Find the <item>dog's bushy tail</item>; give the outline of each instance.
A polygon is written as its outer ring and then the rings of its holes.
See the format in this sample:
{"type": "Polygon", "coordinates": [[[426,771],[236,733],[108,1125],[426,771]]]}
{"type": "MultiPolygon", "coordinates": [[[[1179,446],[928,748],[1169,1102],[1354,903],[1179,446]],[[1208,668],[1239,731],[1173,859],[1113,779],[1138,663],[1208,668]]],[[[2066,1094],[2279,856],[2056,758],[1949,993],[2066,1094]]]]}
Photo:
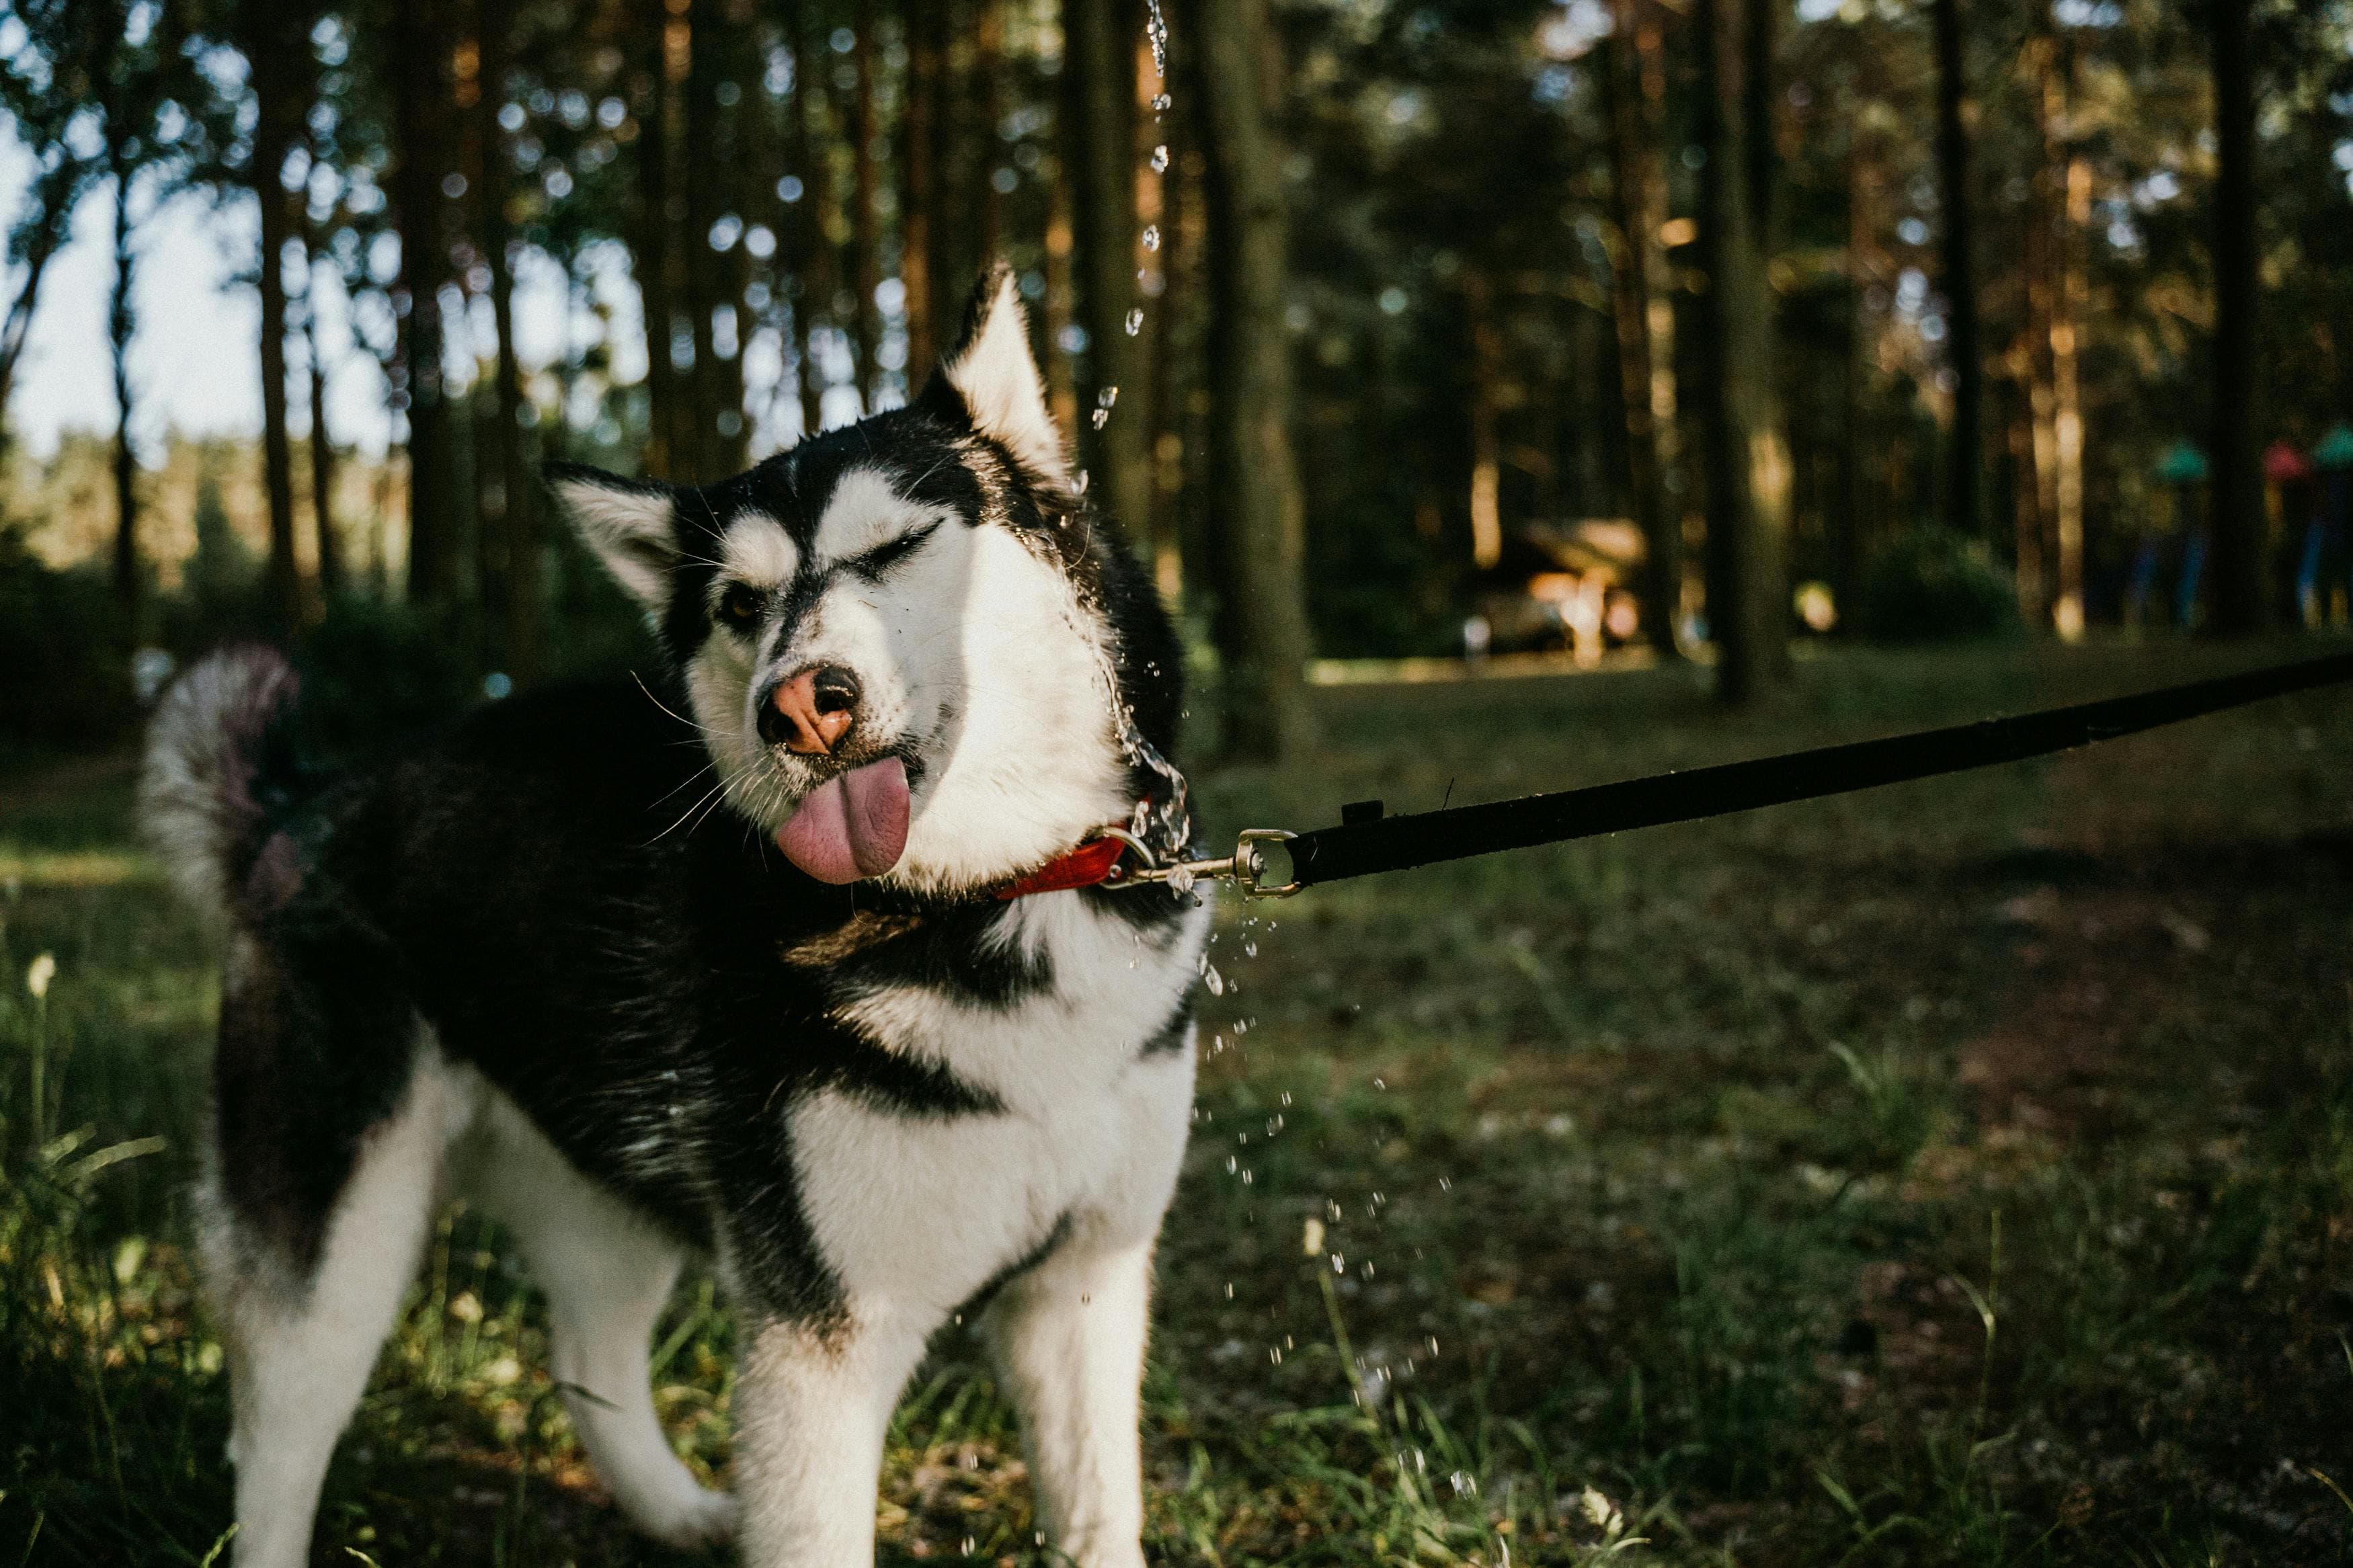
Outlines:
{"type": "Polygon", "coordinates": [[[166,691],[151,723],[139,795],[142,828],[152,847],[166,864],[182,893],[214,924],[225,927],[236,919],[264,836],[268,801],[279,780],[284,749],[272,742],[298,691],[298,676],[283,656],[269,648],[248,646],[214,652],[192,667],[166,691]]]}

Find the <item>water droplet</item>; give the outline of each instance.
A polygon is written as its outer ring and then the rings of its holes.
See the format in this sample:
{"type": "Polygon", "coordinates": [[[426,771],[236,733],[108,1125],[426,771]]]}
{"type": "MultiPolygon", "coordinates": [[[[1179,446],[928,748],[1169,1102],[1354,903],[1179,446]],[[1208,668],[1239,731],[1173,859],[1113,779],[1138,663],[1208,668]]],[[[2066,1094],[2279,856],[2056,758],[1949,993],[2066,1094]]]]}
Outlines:
{"type": "Polygon", "coordinates": [[[1099,409],[1108,410],[1115,405],[1119,395],[1119,389],[1116,384],[1105,385],[1099,391],[1096,402],[1099,409]]]}
{"type": "Polygon", "coordinates": [[[969,1558],[976,1553],[977,1542],[974,1537],[967,1536],[963,1539],[960,1547],[961,1554],[969,1558]]]}
{"type": "Polygon", "coordinates": [[[1225,1300],[1234,1300],[1235,1292],[1234,1283],[1228,1281],[1224,1288],[1225,1300]]]}
{"type": "Polygon", "coordinates": [[[1165,81],[1167,72],[1168,30],[1159,0],[1147,0],[1146,35],[1154,60],[1155,76],[1165,81]]]}
{"type": "Polygon", "coordinates": [[[1156,173],[1164,173],[1168,168],[1170,161],[1169,150],[1166,144],[1159,144],[1155,147],[1150,156],[1150,168],[1156,173]]]}
{"type": "Polygon", "coordinates": [[[1147,251],[1156,251],[1160,247],[1161,239],[1159,228],[1156,225],[1147,225],[1143,231],[1141,238],[1144,248],[1147,251]]]}
{"type": "Polygon", "coordinates": [[[1280,1098],[1280,1103],[1286,1108],[1293,1104],[1293,1097],[1290,1091],[1282,1091],[1280,1098]]]}
{"type": "Polygon", "coordinates": [[[1169,95],[1163,93],[1155,96],[1150,101],[1151,108],[1156,112],[1164,112],[1172,106],[1172,100],[1169,95]]]}
{"type": "Polygon", "coordinates": [[[1246,956],[1254,958],[1258,952],[1257,945],[1254,940],[1246,940],[1244,943],[1244,952],[1246,956]]]}
{"type": "Polygon", "coordinates": [[[1108,408],[1099,407],[1092,412],[1091,420],[1092,427],[1097,430],[1103,429],[1107,424],[1110,412],[1108,408]]]}
{"type": "Polygon", "coordinates": [[[1132,337],[1139,335],[1145,321],[1145,313],[1141,307],[1130,308],[1124,321],[1124,328],[1126,334],[1132,337]]]}
{"type": "Polygon", "coordinates": [[[1238,1156],[1229,1155],[1226,1163],[1226,1169],[1229,1174],[1236,1173],[1239,1169],[1238,1156]]]}
{"type": "Polygon", "coordinates": [[[1372,1079],[1373,1087],[1378,1091],[1385,1091],[1387,1085],[1382,1078],[1377,1076],[1372,1079]]]}
{"type": "Polygon", "coordinates": [[[1345,1271],[1344,1254],[1335,1252],[1331,1255],[1330,1260],[1335,1274],[1345,1275],[1345,1271]]]}
{"type": "Polygon", "coordinates": [[[1208,965],[1204,969],[1203,978],[1208,989],[1213,996],[1223,996],[1226,987],[1223,978],[1214,965],[1208,965]]]}
{"type": "Polygon", "coordinates": [[[1450,1475],[1450,1483],[1457,1496],[1474,1495],[1477,1489],[1475,1480],[1466,1472],[1458,1470],[1450,1475]]]}
{"type": "Polygon", "coordinates": [[[1246,1169],[1240,1172],[1240,1181],[1246,1186],[1252,1184],[1253,1174],[1251,1171],[1246,1169]]]}

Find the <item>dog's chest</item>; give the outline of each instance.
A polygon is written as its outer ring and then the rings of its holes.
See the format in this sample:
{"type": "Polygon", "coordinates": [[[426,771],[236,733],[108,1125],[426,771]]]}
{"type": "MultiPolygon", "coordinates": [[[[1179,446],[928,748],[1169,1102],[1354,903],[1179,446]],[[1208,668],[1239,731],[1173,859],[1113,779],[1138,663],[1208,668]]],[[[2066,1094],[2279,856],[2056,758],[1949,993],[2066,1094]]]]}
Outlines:
{"type": "Polygon", "coordinates": [[[1194,1062],[1184,1018],[1207,927],[1204,913],[1149,932],[1092,910],[1075,895],[1050,895],[1024,901],[1000,929],[1048,977],[1032,993],[1007,1001],[981,1001],[943,984],[901,984],[874,988],[838,1007],[837,1016],[880,1048],[954,1075],[986,1108],[925,1115],[834,1089],[811,1093],[786,1110],[797,1185],[816,1241],[850,1295],[912,1300],[945,1311],[1067,1225],[1148,1232],[1160,1213],[1189,1121],[1194,1062]]]}

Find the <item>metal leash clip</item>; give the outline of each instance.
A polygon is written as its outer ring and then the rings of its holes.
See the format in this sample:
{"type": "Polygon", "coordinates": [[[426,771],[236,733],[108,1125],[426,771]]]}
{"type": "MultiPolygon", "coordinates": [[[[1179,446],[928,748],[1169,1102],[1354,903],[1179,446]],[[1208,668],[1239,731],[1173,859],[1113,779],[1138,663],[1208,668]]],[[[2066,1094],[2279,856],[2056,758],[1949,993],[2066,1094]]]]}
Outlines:
{"type": "Polygon", "coordinates": [[[1114,867],[1104,886],[1125,887],[1147,884],[1173,884],[1184,889],[1198,882],[1228,879],[1247,898],[1285,898],[1303,889],[1295,878],[1280,885],[1267,885],[1265,863],[1260,845],[1293,839],[1296,835],[1285,829],[1247,828],[1239,835],[1234,854],[1220,858],[1176,861],[1164,866],[1138,837],[1120,828],[1098,829],[1100,836],[1118,839],[1133,849],[1142,864],[1131,869],[1124,862],[1114,867]]]}

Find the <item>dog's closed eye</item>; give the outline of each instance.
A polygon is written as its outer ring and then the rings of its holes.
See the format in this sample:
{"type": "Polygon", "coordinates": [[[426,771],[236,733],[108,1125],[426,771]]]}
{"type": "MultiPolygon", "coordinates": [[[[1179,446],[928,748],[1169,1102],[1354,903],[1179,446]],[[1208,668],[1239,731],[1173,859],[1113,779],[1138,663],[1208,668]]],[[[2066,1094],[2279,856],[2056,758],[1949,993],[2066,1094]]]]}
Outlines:
{"type": "Polygon", "coordinates": [[[877,582],[893,567],[910,556],[936,532],[941,524],[934,522],[925,526],[913,530],[852,557],[845,563],[851,572],[870,582],[877,582]]]}

